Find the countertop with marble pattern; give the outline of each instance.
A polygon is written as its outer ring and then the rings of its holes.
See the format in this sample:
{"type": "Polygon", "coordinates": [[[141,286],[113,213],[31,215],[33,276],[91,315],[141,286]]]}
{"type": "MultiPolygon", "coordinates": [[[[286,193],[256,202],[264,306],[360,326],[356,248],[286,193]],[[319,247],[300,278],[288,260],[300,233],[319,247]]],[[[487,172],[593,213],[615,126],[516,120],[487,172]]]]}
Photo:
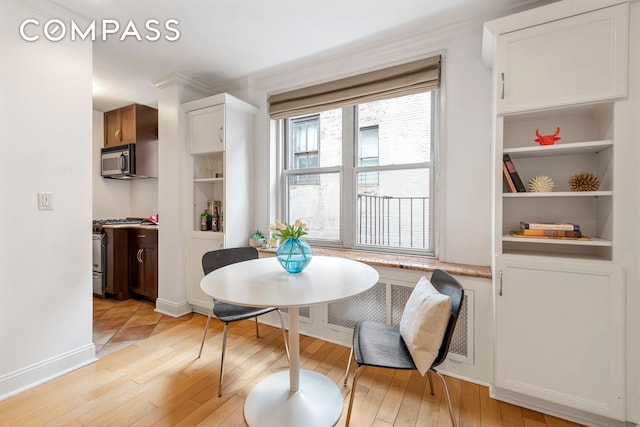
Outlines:
{"type": "MultiPolygon", "coordinates": [[[[313,254],[331,256],[338,256],[362,262],[374,266],[408,269],[412,270],[432,272],[436,269],[440,269],[454,275],[467,276],[492,279],[491,269],[489,266],[485,266],[442,262],[434,259],[422,256],[390,254],[383,253],[340,249],[312,247],[313,254]]],[[[259,252],[275,254],[277,249],[273,248],[268,249],[260,247],[259,252]]]]}

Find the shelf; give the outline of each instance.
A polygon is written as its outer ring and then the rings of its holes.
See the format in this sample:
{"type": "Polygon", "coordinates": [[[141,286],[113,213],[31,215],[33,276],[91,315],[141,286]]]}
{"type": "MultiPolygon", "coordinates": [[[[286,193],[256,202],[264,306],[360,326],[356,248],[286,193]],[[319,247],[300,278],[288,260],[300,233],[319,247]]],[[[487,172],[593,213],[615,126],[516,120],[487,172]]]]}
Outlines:
{"type": "Polygon", "coordinates": [[[507,193],[503,193],[503,198],[541,198],[564,197],[611,197],[613,193],[612,191],[566,191],[562,192],[527,192],[507,193]]]}
{"type": "Polygon", "coordinates": [[[192,233],[191,237],[195,237],[195,238],[216,240],[224,238],[224,232],[213,231],[209,231],[193,230],[192,233]]]}
{"type": "Polygon", "coordinates": [[[502,242],[516,242],[526,244],[530,243],[543,244],[568,245],[579,246],[588,246],[611,247],[612,245],[612,241],[594,237],[590,240],[578,240],[562,239],[532,238],[534,237],[524,238],[514,237],[510,235],[502,235],[502,242]]]}
{"type": "Polygon", "coordinates": [[[218,178],[198,178],[194,179],[194,182],[199,183],[208,183],[223,182],[224,180],[223,176],[218,178]]]}
{"type": "Polygon", "coordinates": [[[557,156],[571,154],[594,154],[613,146],[613,140],[601,140],[597,141],[593,141],[569,143],[562,143],[546,146],[516,147],[518,148],[505,148],[503,152],[510,155],[512,159],[532,157],[536,157],[557,156]]]}

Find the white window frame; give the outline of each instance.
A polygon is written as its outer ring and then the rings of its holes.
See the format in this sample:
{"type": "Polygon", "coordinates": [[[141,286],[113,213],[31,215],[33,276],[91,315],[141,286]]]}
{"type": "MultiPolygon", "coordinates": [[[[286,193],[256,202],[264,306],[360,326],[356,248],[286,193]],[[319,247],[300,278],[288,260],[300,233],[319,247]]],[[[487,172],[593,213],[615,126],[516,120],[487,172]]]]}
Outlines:
{"type": "Polygon", "coordinates": [[[277,218],[288,219],[288,202],[289,198],[287,180],[290,175],[301,174],[340,173],[340,191],[341,211],[339,239],[334,241],[306,238],[311,244],[320,246],[396,254],[413,254],[436,258],[438,253],[439,231],[440,225],[439,218],[440,204],[443,198],[439,191],[439,162],[440,128],[441,88],[432,91],[431,104],[431,134],[430,161],[410,164],[360,167],[358,164],[356,143],[358,135],[356,112],[357,106],[343,108],[342,114],[343,126],[343,142],[348,137],[353,143],[342,145],[342,165],[336,166],[304,169],[286,170],[287,158],[285,119],[276,120],[276,131],[278,167],[277,218]],[[430,177],[429,182],[429,232],[430,250],[418,250],[410,248],[385,247],[356,244],[357,220],[355,213],[357,185],[357,173],[370,171],[405,170],[417,168],[428,168],[430,177]]]}

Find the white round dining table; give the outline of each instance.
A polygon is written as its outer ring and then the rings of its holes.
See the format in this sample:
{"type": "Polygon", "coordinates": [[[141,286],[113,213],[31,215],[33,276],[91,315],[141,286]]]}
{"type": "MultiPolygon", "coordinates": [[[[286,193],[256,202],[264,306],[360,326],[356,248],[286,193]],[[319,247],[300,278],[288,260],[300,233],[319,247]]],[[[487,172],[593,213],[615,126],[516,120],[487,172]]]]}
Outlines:
{"type": "Polygon", "coordinates": [[[341,416],[343,405],[342,393],[336,383],[320,373],[300,369],[300,356],[298,323],[299,307],[331,302],[347,298],[368,290],[378,282],[379,276],[376,270],[367,264],[339,257],[313,256],[311,263],[299,274],[288,274],[273,256],[240,262],[217,269],[205,276],[201,282],[201,290],[219,301],[247,306],[288,308],[289,318],[289,345],[290,353],[289,370],[273,374],[260,381],[250,392],[245,402],[244,411],[245,421],[252,427],[288,426],[323,427],[335,425],[341,416]]]}

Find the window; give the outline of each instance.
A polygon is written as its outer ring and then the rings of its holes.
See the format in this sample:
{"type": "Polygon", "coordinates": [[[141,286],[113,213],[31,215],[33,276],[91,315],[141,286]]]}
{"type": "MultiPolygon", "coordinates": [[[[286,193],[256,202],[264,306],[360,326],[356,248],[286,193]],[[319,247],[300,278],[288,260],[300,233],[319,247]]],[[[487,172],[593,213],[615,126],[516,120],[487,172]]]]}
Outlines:
{"type": "Polygon", "coordinates": [[[435,110],[437,90],[408,95],[325,111],[315,114],[282,119],[284,159],[284,186],[283,190],[285,215],[280,215],[290,221],[300,217],[310,225],[308,238],[316,244],[323,243],[347,247],[433,254],[433,205],[432,201],[434,168],[433,162],[435,110]]]}
{"type": "Polygon", "coordinates": [[[315,244],[434,255],[434,190],[437,111],[440,83],[441,55],[418,60],[293,90],[269,95],[269,118],[279,121],[278,139],[281,148],[282,172],[281,211],[277,216],[290,221],[300,218],[310,225],[308,237],[315,244]]]}

